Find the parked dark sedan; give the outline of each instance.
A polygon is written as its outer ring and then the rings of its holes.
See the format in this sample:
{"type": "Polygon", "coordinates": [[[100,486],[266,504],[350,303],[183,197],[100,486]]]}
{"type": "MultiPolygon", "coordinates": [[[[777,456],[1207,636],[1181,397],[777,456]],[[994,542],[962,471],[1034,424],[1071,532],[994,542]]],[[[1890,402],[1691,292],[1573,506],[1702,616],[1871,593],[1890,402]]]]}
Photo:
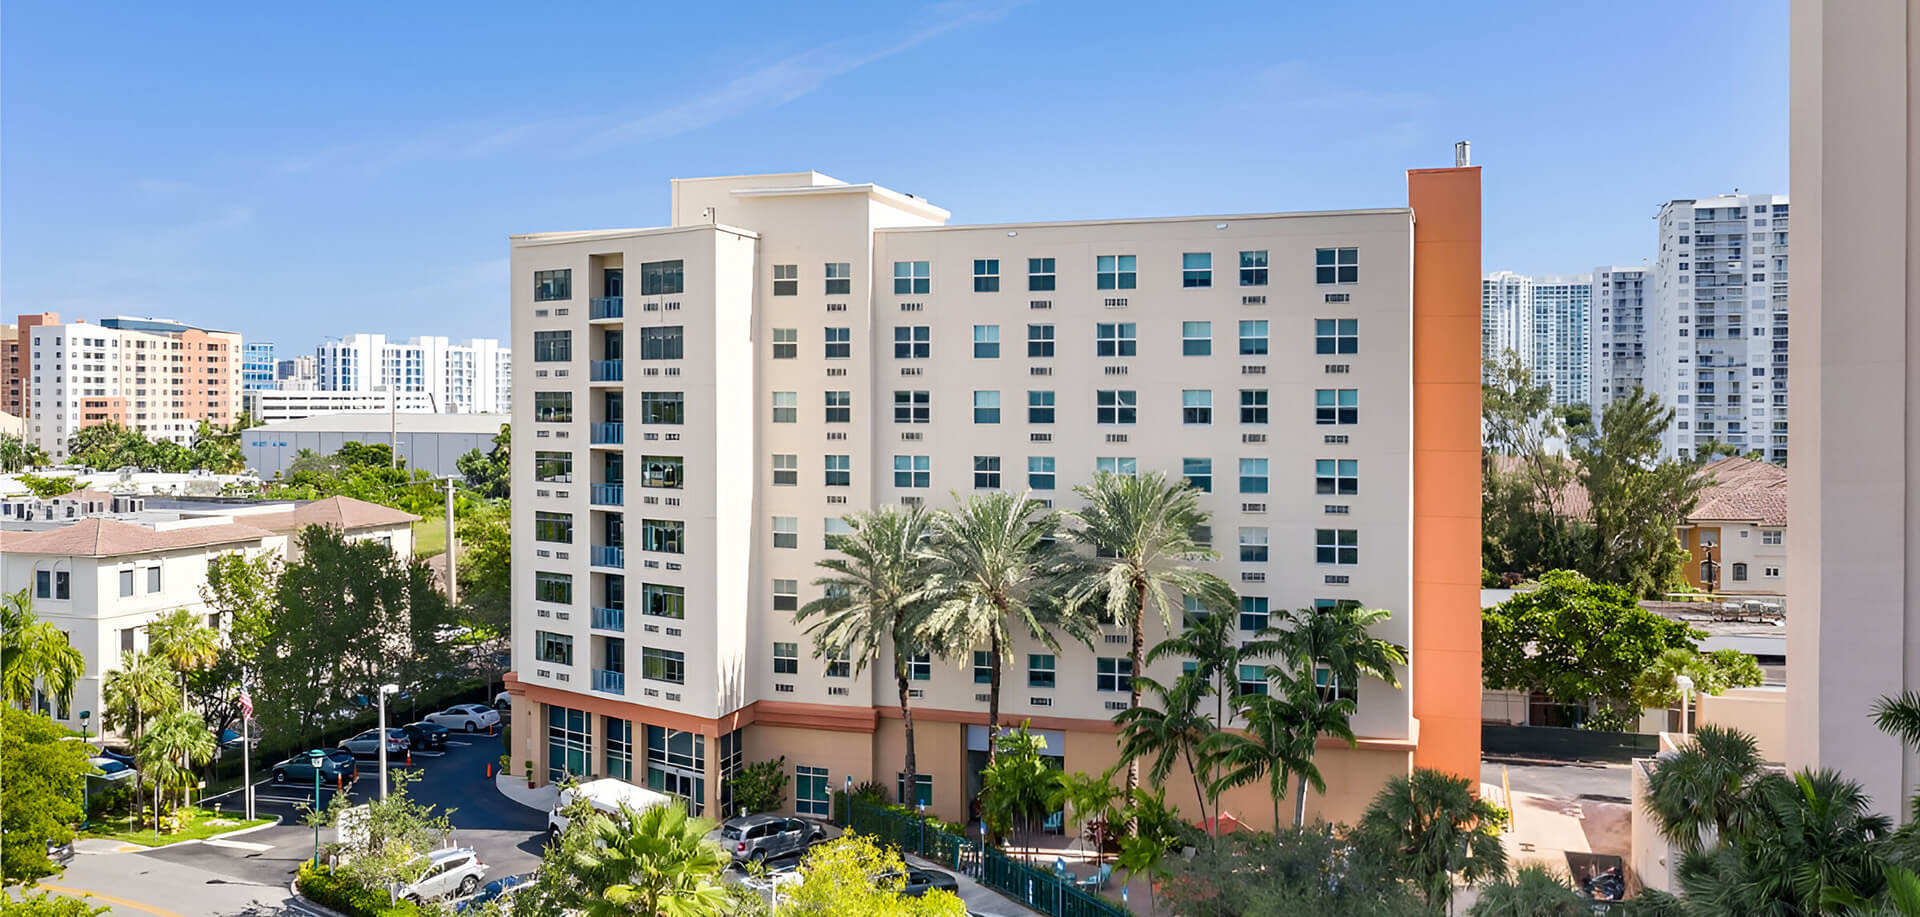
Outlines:
{"type": "Polygon", "coordinates": [[[405,725],[401,728],[410,739],[412,748],[421,750],[446,748],[450,730],[446,727],[430,722],[422,721],[405,725]]]}
{"type": "Polygon", "coordinates": [[[944,890],[958,895],[958,884],[956,879],[950,874],[936,870],[916,868],[908,868],[905,883],[900,892],[905,897],[920,897],[935,889],[944,890]]]}
{"type": "MultiPolygon", "coordinates": [[[[319,764],[320,780],[323,784],[352,784],[358,777],[357,766],[351,754],[335,748],[322,757],[319,764]]],[[[314,781],[315,767],[308,754],[299,754],[275,764],[272,769],[272,780],[278,784],[309,784],[314,781]]]]}

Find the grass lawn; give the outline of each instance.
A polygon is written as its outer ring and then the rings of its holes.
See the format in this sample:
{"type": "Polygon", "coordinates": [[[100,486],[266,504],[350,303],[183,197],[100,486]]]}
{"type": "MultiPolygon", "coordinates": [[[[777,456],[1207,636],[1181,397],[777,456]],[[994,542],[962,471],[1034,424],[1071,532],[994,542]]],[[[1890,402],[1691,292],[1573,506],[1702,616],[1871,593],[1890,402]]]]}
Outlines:
{"type": "Polygon", "coordinates": [[[244,820],[232,812],[217,816],[211,811],[195,807],[181,810],[182,824],[180,830],[169,833],[143,829],[127,831],[125,818],[110,819],[83,832],[84,837],[116,840],[151,847],[164,845],[186,840],[202,839],[253,826],[269,823],[272,819],[244,820]]]}
{"type": "Polygon", "coordinates": [[[414,539],[413,555],[423,558],[437,556],[446,550],[446,532],[444,515],[433,515],[413,524],[412,528],[414,539]]]}

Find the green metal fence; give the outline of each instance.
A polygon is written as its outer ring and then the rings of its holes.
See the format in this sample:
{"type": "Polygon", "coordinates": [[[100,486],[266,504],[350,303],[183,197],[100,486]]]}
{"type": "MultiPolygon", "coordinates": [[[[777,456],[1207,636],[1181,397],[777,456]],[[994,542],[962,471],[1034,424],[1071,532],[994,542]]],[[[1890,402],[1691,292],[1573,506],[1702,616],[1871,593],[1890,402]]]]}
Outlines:
{"type": "Polygon", "coordinates": [[[1130,912],[1119,905],[1081,890],[1051,873],[1017,861],[997,848],[948,832],[921,820],[838,793],[834,794],[836,822],[848,830],[874,837],[910,853],[972,878],[1052,917],[1128,917],[1130,912]]]}

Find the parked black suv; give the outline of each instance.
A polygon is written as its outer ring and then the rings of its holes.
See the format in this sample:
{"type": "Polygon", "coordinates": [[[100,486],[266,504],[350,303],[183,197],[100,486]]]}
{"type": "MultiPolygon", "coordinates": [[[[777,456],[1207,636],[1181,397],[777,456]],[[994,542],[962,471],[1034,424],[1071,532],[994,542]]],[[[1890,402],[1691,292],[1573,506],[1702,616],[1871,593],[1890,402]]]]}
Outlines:
{"type": "Polygon", "coordinates": [[[405,725],[401,728],[409,737],[412,749],[445,749],[451,729],[432,722],[422,721],[405,725]]]}

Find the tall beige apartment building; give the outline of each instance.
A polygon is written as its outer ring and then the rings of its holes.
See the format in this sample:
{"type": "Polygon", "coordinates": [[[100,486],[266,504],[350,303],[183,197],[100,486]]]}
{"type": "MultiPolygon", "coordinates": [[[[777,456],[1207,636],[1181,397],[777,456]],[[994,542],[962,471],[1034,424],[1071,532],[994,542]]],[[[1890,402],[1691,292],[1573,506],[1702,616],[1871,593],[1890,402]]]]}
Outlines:
{"type": "Polygon", "coordinates": [[[240,407],[240,362],[242,339],[238,333],[203,329],[168,320],[126,317],[105,318],[96,324],[47,322],[27,327],[24,318],[22,355],[17,362],[26,401],[28,436],[57,460],[65,459],[72,434],[86,427],[115,422],[139,431],[152,439],[190,444],[201,420],[220,426],[234,423],[240,407]]]}
{"type": "MultiPolygon", "coordinates": [[[[1366,210],[955,226],[946,211],[916,196],[805,172],[673,181],[671,224],[659,228],[528,234],[511,239],[514,378],[514,764],[542,782],[570,775],[614,776],[684,796],[695,809],[730,811],[725,779],[745,762],[786,756],[794,812],[825,815],[832,789],[873,779],[951,819],[967,818],[987,746],[985,670],[974,659],[910,661],[921,785],[897,787],[904,742],[888,660],[856,677],[843,659],[820,658],[792,612],[808,601],[843,515],[887,504],[951,505],[971,492],[1028,490],[1063,511],[1098,470],[1183,476],[1203,491],[1219,573],[1242,593],[1237,622],[1244,637],[1290,609],[1350,599],[1394,611],[1378,633],[1413,650],[1399,687],[1358,685],[1357,750],[1330,741],[1320,757],[1331,786],[1309,806],[1330,818],[1353,818],[1383,780],[1419,764],[1478,774],[1479,170],[1466,167],[1409,173],[1409,206],[1366,210]]],[[[1124,631],[1113,627],[1091,648],[1022,642],[1003,677],[1002,723],[1029,722],[1066,769],[1096,772],[1117,760],[1113,715],[1126,706],[1130,672],[1124,631]]],[[[1255,820],[1272,809],[1260,787],[1228,796],[1228,810],[1255,820]]],[[[1175,774],[1168,797],[1193,812],[1189,780],[1175,774]]],[[[1150,673],[1169,682],[1180,668],[1171,660],[1150,673]]]]}

